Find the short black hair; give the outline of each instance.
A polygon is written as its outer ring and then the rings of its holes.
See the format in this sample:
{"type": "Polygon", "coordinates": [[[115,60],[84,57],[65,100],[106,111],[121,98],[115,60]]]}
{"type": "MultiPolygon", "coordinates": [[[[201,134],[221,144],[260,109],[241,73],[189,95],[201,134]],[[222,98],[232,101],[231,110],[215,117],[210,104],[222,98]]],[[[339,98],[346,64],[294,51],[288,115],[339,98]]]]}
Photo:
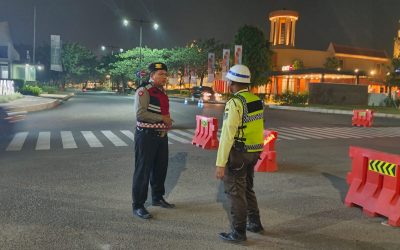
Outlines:
{"type": "Polygon", "coordinates": [[[234,84],[239,86],[243,88],[246,88],[250,85],[247,83],[238,82],[234,81],[231,81],[231,85],[234,84]]]}

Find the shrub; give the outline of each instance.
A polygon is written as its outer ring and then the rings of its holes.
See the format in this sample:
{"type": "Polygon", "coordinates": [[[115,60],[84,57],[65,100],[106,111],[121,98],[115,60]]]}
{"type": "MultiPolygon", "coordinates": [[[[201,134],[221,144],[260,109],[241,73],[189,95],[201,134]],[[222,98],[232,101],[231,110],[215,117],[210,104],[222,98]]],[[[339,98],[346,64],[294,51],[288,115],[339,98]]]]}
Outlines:
{"type": "Polygon", "coordinates": [[[58,92],[59,88],[55,86],[41,86],[42,91],[47,93],[49,94],[53,94],[58,92]]]}
{"type": "Polygon", "coordinates": [[[276,95],[274,99],[275,101],[283,104],[287,104],[291,105],[292,104],[306,104],[308,101],[308,97],[309,97],[308,93],[302,93],[296,94],[292,92],[287,92],[280,95],[276,95]]]}
{"type": "Polygon", "coordinates": [[[26,85],[25,84],[21,90],[20,88],[20,93],[26,95],[31,95],[38,96],[42,93],[42,89],[41,88],[37,86],[34,86],[27,84],[26,85]]]}

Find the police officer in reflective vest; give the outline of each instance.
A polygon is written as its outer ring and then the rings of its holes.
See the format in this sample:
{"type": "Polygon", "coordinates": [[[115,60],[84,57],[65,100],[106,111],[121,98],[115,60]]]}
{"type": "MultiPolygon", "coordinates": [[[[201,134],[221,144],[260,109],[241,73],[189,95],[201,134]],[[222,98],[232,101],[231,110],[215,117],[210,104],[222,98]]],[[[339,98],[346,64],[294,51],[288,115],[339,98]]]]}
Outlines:
{"type": "Polygon", "coordinates": [[[163,88],[167,81],[167,66],[163,63],[153,63],[149,65],[150,77],[149,81],[142,84],[136,91],[134,109],[137,121],[135,135],[135,167],[132,190],[133,210],[134,215],[144,219],[149,219],[153,217],[144,206],[147,199],[149,181],[151,186],[152,202],[152,206],[160,206],[164,208],[172,208],[175,206],[167,202],[163,197],[165,190],[164,184],[166,177],[168,165],[168,140],[167,131],[171,126],[173,121],[170,116],[169,109],[169,100],[163,88]]]}
{"type": "Polygon", "coordinates": [[[226,76],[229,82],[230,90],[234,95],[227,103],[225,107],[223,124],[217,156],[216,165],[216,178],[223,180],[225,192],[230,203],[231,227],[231,231],[227,233],[224,232],[219,234],[220,238],[226,241],[237,242],[246,241],[246,229],[251,232],[258,233],[263,232],[263,227],[261,223],[257,201],[253,188],[254,167],[258,160],[260,154],[263,149],[263,132],[264,128],[263,109],[263,104],[259,97],[249,92],[248,85],[250,82],[250,72],[247,66],[241,65],[234,65],[228,72],[226,76]]]}

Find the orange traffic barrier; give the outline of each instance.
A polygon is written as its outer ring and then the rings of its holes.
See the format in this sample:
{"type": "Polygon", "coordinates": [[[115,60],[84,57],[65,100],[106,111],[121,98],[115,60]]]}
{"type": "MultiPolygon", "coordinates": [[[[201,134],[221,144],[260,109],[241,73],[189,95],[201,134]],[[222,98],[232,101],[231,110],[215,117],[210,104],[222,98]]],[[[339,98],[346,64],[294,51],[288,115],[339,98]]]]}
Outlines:
{"type": "Polygon", "coordinates": [[[353,126],[358,126],[371,127],[373,122],[373,111],[368,109],[366,110],[353,110],[352,125],[353,126]]]}
{"type": "Polygon", "coordinates": [[[254,170],[257,172],[272,172],[277,171],[276,153],[275,148],[275,142],[279,134],[275,131],[269,130],[264,130],[264,147],[259,159],[256,165],[254,170]]]}
{"type": "Polygon", "coordinates": [[[350,186],[345,199],[345,204],[350,207],[354,205],[362,206],[364,214],[373,217],[379,215],[384,216],[388,218],[388,224],[394,226],[400,226],[400,175],[399,171],[400,161],[400,155],[390,154],[368,149],[356,147],[350,147],[349,153],[352,160],[352,170],[347,177],[347,181],[350,186]]]}
{"type": "Polygon", "coordinates": [[[205,149],[217,149],[219,144],[218,137],[217,139],[218,125],[218,121],[216,118],[197,115],[196,116],[196,129],[192,142],[192,144],[205,149]]]}

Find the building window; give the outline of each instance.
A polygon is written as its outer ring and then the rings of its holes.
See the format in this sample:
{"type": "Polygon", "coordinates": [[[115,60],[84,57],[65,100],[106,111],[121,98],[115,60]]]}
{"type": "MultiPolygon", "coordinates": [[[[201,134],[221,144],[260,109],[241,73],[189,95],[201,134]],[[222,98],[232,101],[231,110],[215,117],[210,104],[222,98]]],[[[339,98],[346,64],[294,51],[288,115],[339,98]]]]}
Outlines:
{"type": "Polygon", "coordinates": [[[279,44],[285,44],[286,30],[286,26],[285,22],[281,22],[280,25],[281,25],[280,34],[280,40],[279,44]]]}
{"type": "Polygon", "coordinates": [[[9,74],[8,65],[1,65],[0,68],[0,78],[3,79],[7,79],[9,78],[9,74]]]}
{"type": "Polygon", "coordinates": [[[8,46],[0,46],[0,58],[8,58],[8,46]]]}

